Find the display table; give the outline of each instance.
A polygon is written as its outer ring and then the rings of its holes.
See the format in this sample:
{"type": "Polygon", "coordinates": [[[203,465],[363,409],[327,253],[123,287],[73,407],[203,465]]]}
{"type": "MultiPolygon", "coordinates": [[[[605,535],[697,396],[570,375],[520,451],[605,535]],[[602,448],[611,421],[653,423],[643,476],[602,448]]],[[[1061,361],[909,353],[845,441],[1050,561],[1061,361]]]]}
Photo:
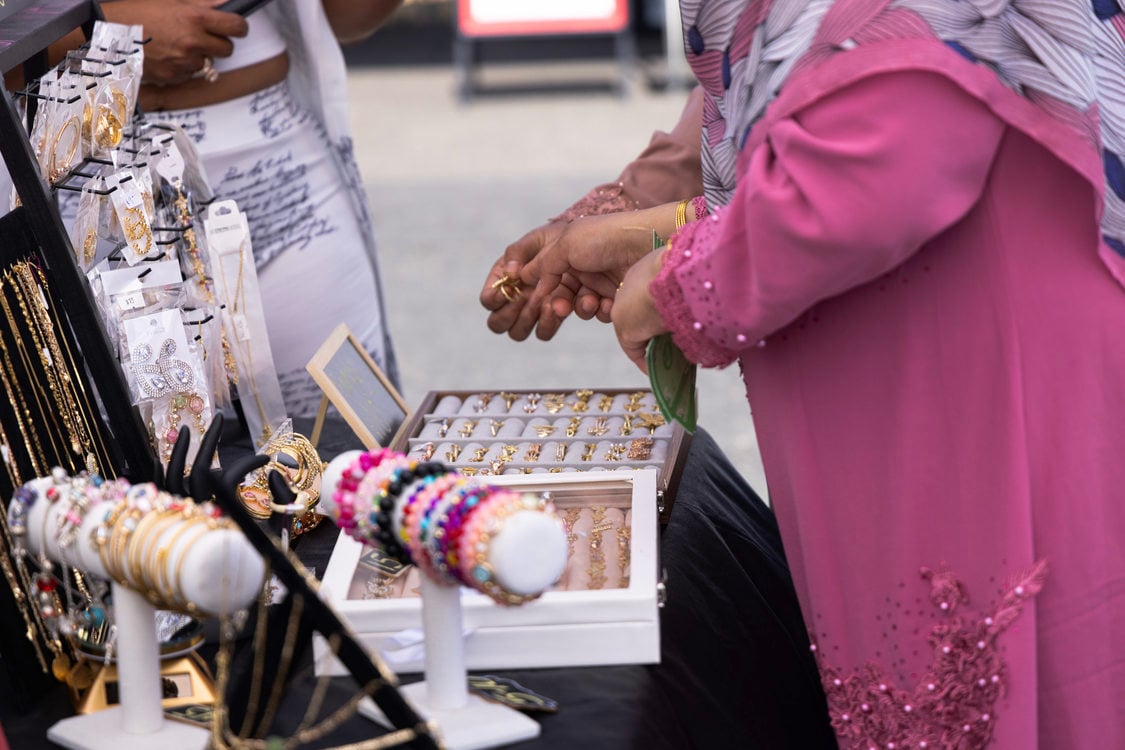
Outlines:
{"type": "MultiPolygon", "coordinates": [[[[661,613],[662,664],[658,665],[509,671],[497,672],[559,702],[557,714],[533,714],[543,729],[539,738],[518,745],[529,750],[591,750],[720,748],[835,748],[804,628],[784,563],[773,515],[753,495],[710,437],[700,430],[692,443],[674,510],[659,544],[669,600],[661,613]]],[[[13,716],[6,697],[0,695],[0,719],[13,749],[56,748],[45,737],[47,727],[71,713],[64,689],[60,684],[30,715],[13,716]]],[[[310,648],[304,648],[278,715],[299,722],[314,686],[310,648]]],[[[323,575],[338,531],[327,522],[300,539],[294,550],[308,567],[323,575]]],[[[368,739],[382,732],[377,725],[357,715],[344,723],[323,748],[368,739]]],[[[338,705],[350,696],[351,682],[335,678],[325,705],[338,705]]],[[[328,434],[319,446],[325,457],[352,446],[345,436],[328,434]]],[[[236,660],[234,669],[250,669],[249,658],[236,660]]],[[[286,734],[281,718],[274,731],[286,734]]],[[[405,684],[421,677],[402,676],[405,684]]],[[[237,441],[224,450],[238,450],[237,441]]]]}

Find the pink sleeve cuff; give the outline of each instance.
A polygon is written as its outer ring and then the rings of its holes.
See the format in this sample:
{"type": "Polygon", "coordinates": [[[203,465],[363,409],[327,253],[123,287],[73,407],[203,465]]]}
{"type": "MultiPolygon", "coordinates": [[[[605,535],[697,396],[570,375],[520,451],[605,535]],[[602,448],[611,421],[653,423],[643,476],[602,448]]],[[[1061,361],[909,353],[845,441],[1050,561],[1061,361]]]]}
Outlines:
{"type": "Polygon", "coordinates": [[[557,216],[550,219],[551,223],[561,221],[570,222],[586,216],[601,215],[635,210],[639,207],[638,202],[626,196],[624,186],[620,183],[607,183],[591,190],[564,212],[557,216]]]}
{"type": "Polygon", "coordinates": [[[678,271],[692,261],[694,241],[699,234],[707,235],[710,222],[693,222],[684,227],[671,241],[664,255],[661,270],[649,287],[655,306],[665,325],[671,332],[675,343],[689,360],[705,367],[725,367],[737,359],[739,352],[716,345],[704,335],[704,327],[688,303],[678,277],[678,271]]]}

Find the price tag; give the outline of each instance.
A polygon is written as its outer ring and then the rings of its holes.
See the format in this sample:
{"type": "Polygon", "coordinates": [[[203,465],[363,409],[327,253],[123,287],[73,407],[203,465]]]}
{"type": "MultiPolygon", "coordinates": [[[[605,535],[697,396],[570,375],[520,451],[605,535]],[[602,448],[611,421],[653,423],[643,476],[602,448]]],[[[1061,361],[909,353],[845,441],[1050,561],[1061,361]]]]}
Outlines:
{"type": "Polygon", "coordinates": [[[145,305],[143,292],[138,290],[118,297],[118,304],[121,309],[126,311],[144,308],[145,305]]]}
{"type": "Polygon", "coordinates": [[[247,341],[251,339],[252,335],[245,315],[241,314],[233,314],[232,320],[235,330],[235,334],[238,341],[247,341]]]}

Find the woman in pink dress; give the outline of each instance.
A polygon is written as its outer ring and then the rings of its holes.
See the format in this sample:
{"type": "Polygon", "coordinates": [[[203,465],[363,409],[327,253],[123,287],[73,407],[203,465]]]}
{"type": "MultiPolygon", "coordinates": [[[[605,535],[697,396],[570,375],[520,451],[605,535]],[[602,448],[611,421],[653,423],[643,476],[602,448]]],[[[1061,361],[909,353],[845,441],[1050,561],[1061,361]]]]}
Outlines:
{"type": "Polygon", "coordinates": [[[688,358],[705,366],[740,365],[753,408],[769,489],[841,748],[1001,748],[1009,750],[1125,747],[1125,419],[1125,165],[1125,6],[1113,0],[686,0],[682,4],[687,54],[704,91],[702,164],[705,193],[677,231],[674,203],[622,214],[577,219],[552,233],[534,259],[516,269],[533,289],[520,314],[525,321],[569,312],[574,293],[558,286],[563,279],[610,310],[622,348],[641,368],[648,339],[669,330],[688,358]],[[672,237],[665,251],[648,252],[648,229],[672,237]]]}

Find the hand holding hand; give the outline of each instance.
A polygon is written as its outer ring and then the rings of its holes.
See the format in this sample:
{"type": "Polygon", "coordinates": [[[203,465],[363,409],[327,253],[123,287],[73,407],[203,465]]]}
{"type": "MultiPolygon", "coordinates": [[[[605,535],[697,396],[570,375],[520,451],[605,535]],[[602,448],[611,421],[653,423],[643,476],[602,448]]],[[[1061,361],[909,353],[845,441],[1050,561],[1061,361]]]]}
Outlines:
{"type": "Polygon", "coordinates": [[[515,340],[523,340],[534,330],[538,338],[547,340],[553,337],[566,317],[573,311],[582,319],[590,319],[596,315],[604,322],[609,322],[608,306],[591,290],[585,288],[571,274],[566,274],[546,304],[529,308],[527,293],[533,288],[521,279],[522,269],[546,247],[552,246],[567,227],[566,222],[554,222],[535,228],[507,247],[504,253],[492,266],[480,294],[480,304],[491,312],[486,323],[494,333],[506,333],[515,340]]]}

